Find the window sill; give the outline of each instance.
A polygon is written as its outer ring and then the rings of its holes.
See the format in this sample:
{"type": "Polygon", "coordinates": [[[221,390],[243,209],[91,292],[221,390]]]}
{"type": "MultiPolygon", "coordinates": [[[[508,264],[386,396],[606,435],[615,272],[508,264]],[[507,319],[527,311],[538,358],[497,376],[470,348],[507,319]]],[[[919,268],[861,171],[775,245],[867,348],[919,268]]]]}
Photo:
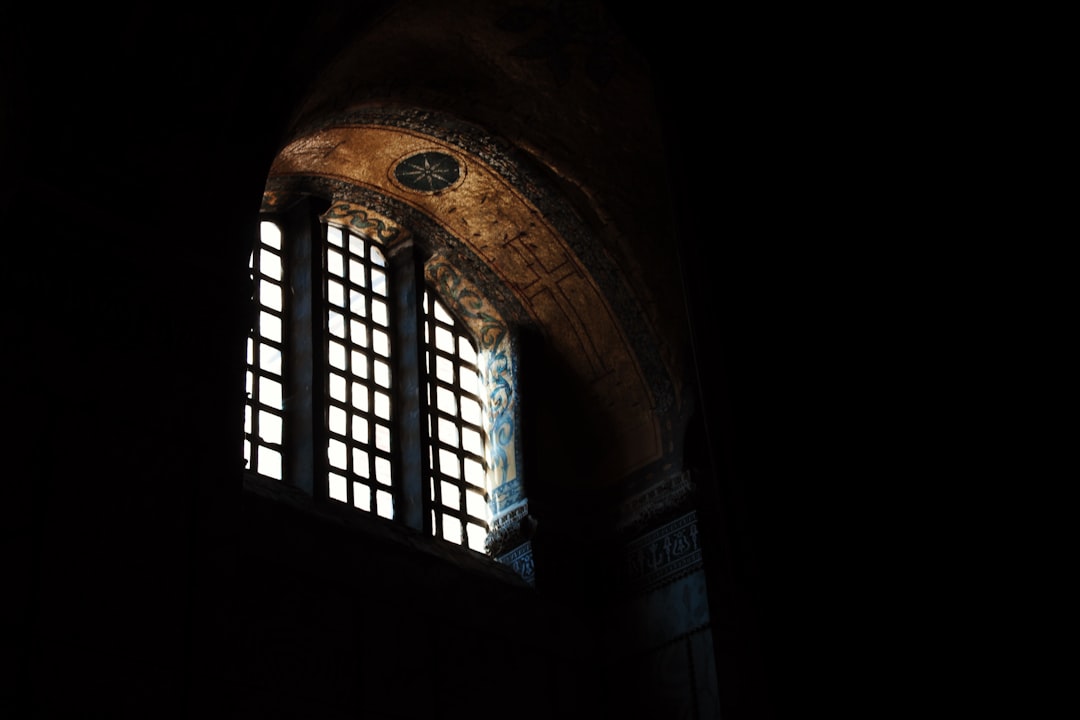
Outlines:
{"type": "Polygon", "coordinates": [[[245,472],[243,479],[244,491],[280,507],[285,507],[328,527],[335,527],[351,535],[379,544],[388,544],[398,551],[414,553],[441,561],[468,573],[477,574],[529,590],[534,589],[510,567],[487,556],[457,545],[426,536],[410,528],[335,501],[318,502],[303,492],[280,481],[245,472]]]}

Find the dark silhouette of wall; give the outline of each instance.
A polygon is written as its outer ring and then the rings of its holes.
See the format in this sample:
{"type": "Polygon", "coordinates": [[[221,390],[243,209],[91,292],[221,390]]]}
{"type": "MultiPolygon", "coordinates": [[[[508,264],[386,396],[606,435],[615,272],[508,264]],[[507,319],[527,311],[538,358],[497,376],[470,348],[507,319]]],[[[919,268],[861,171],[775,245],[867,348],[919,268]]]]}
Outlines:
{"type": "MultiPolygon", "coordinates": [[[[341,27],[297,18],[292,7],[270,5],[257,16],[218,7],[212,15],[133,10],[104,19],[98,10],[67,10],[58,19],[33,8],[18,8],[3,25],[2,197],[5,281],[4,657],[8,662],[0,714],[12,717],[356,717],[428,717],[434,706],[474,708],[473,683],[488,711],[527,717],[601,716],[621,703],[621,679],[596,672],[604,653],[595,618],[609,599],[593,576],[577,598],[567,575],[538,590],[377,539],[359,540],[338,526],[242,489],[240,446],[246,262],[267,170],[291,115],[341,27]]],[[[772,73],[759,65],[731,83],[688,78],[707,65],[706,33],[689,18],[664,18],[663,28],[680,28],[682,41],[646,31],[650,19],[624,10],[621,17],[654,61],[668,135],[690,314],[695,326],[700,405],[690,429],[688,461],[703,479],[697,512],[713,562],[708,569],[720,695],[726,717],[769,718],[773,707],[789,705],[802,615],[789,611],[789,593],[796,590],[788,543],[804,525],[788,496],[796,455],[808,444],[792,426],[809,418],[789,396],[817,361],[792,359],[807,352],[807,330],[782,305],[807,284],[785,253],[769,248],[757,222],[782,234],[792,226],[771,213],[788,189],[764,168],[793,146],[789,123],[749,111],[734,120],[705,101],[715,90],[746,103],[768,92],[751,84],[772,73]],[[734,169],[718,190],[695,169],[703,156],[729,159],[734,169]],[[719,191],[735,210],[705,213],[719,191]]],[[[383,10],[384,2],[329,9],[357,23],[383,10]]]]}

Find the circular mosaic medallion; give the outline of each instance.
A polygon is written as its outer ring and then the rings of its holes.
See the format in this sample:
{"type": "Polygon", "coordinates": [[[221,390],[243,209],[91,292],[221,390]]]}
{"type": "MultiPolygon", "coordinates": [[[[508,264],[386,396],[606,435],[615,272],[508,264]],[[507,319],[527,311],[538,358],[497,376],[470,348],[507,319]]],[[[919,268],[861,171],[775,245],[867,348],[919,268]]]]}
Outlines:
{"type": "Polygon", "coordinates": [[[445,153],[430,151],[416,154],[401,160],[393,170],[394,178],[405,187],[414,190],[424,192],[436,192],[456,184],[461,177],[461,166],[455,158],[445,153]]]}

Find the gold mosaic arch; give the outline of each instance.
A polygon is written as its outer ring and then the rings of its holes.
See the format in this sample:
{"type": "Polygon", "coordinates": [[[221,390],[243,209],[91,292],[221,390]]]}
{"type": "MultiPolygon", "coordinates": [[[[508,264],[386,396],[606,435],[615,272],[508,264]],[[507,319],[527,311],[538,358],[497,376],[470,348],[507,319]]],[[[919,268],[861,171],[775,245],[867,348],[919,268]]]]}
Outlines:
{"type": "Polygon", "coordinates": [[[590,402],[602,412],[611,448],[605,464],[613,481],[661,458],[663,450],[661,424],[655,415],[647,381],[610,303],[568,243],[528,199],[481,159],[436,138],[408,129],[368,124],[331,127],[292,142],[280,152],[270,170],[271,179],[295,175],[323,177],[362,186],[406,204],[426,214],[473,251],[497,275],[546,334],[549,341],[590,391],[590,402]],[[400,161],[424,153],[442,153],[460,162],[462,171],[444,190],[424,192],[408,188],[393,174],[400,161]]]}

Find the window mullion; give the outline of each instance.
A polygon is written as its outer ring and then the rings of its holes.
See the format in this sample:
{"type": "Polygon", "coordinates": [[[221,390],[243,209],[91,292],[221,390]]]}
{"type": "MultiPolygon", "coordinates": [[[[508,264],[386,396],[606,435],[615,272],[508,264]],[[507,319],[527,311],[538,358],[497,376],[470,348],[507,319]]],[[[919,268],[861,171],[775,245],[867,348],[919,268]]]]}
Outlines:
{"type": "Polygon", "coordinates": [[[324,384],[320,373],[315,370],[322,367],[322,355],[320,341],[322,324],[313,320],[321,305],[321,264],[317,250],[322,244],[318,210],[308,198],[292,206],[282,217],[286,275],[286,327],[285,410],[287,479],[290,484],[317,498],[326,498],[325,450],[320,453],[315,450],[325,444],[320,413],[315,411],[321,404],[324,384]]]}
{"type": "Polygon", "coordinates": [[[424,456],[426,446],[426,399],[423,390],[423,362],[422,309],[419,300],[422,289],[422,261],[412,240],[407,238],[391,248],[390,269],[392,277],[392,298],[395,317],[394,329],[395,347],[394,368],[396,375],[394,379],[395,426],[398,446],[398,502],[401,511],[397,517],[407,526],[430,534],[430,520],[426,507],[424,456]]]}

